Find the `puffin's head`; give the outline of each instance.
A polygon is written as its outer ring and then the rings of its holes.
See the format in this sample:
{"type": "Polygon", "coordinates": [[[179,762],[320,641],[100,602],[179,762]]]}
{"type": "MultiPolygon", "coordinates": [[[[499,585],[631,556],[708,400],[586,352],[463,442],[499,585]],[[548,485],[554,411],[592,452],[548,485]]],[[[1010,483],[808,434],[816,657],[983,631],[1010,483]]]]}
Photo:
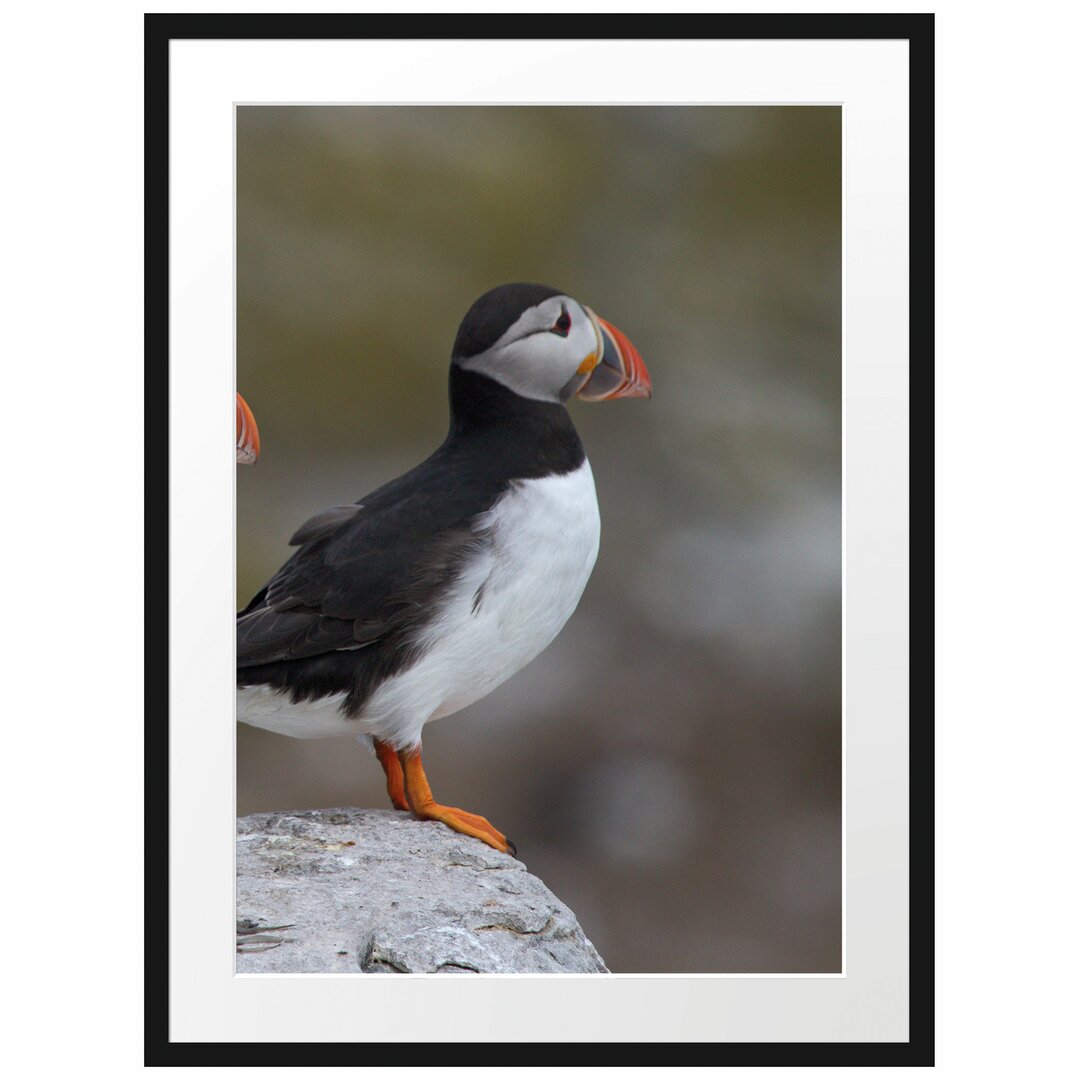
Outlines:
{"type": "Polygon", "coordinates": [[[585,400],[651,396],[651,381],[640,354],[623,333],[579,302],[555,289],[535,284],[514,283],[496,287],[480,297],[464,316],[454,344],[452,363],[466,370],[485,374],[523,397],[548,402],[565,402],[575,395],[585,400]]]}

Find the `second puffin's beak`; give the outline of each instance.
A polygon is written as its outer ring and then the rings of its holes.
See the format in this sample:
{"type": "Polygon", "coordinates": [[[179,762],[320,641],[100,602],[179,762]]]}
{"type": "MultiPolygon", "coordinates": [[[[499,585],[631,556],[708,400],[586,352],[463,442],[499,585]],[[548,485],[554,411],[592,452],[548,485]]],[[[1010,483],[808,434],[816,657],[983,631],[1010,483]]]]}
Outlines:
{"type": "Polygon", "coordinates": [[[246,464],[254,464],[259,458],[260,446],[258,429],[252,412],[244,399],[238,392],[236,398],[236,416],[237,434],[236,457],[237,463],[246,464]]]}
{"type": "Polygon", "coordinates": [[[585,382],[577,392],[577,396],[586,401],[599,401],[622,397],[651,397],[652,390],[650,376],[639,352],[626,336],[613,325],[595,314],[590,308],[584,308],[594,324],[598,340],[598,350],[595,365],[585,382]]]}

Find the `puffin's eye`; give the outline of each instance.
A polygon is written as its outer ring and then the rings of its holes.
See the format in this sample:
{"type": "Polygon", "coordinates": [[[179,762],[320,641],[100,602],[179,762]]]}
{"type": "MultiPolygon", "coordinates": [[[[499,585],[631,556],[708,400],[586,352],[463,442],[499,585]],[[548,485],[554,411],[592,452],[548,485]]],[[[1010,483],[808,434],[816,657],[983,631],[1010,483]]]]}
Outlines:
{"type": "Polygon", "coordinates": [[[550,331],[563,337],[567,337],[571,327],[571,317],[565,305],[564,304],[560,316],[550,331]]]}

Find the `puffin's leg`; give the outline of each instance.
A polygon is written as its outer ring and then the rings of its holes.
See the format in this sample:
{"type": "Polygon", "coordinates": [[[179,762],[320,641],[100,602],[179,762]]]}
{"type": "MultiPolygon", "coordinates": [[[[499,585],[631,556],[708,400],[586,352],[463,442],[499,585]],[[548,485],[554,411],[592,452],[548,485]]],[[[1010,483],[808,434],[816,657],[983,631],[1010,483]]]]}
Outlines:
{"type": "Polygon", "coordinates": [[[405,795],[412,810],[420,818],[440,821],[454,830],[479,839],[502,852],[516,855],[516,846],[481,816],[435,802],[423,768],[420,749],[418,745],[411,749],[398,751],[398,757],[403,774],[405,795]]]}
{"type": "Polygon", "coordinates": [[[395,809],[406,811],[410,809],[405,793],[402,768],[395,751],[389,744],[374,737],[373,741],[375,753],[383,769],[386,776],[388,794],[395,809]]]}

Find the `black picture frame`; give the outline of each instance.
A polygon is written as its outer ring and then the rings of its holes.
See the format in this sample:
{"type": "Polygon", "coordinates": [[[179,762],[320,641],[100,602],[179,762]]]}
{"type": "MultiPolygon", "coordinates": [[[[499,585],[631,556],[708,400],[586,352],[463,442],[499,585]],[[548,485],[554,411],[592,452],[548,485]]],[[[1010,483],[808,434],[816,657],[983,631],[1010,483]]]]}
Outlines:
{"type": "MultiPolygon", "coordinates": [[[[934,16],[929,14],[622,15],[614,23],[572,15],[573,36],[584,39],[901,39],[909,42],[910,248],[910,355],[919,361],[910,365],[910,667],[909,1040],[905,1042],[734,1043],[604,1043],[604,1064],[752,1066],[930,1066],[934,1064],[934,573],[933,569],[934,501],[934,16]]],[[[160,408],[169,391],[169,43],[177,39],[536,38],[551,36],[550,19],[535,15],[149,14],[145,16],[145,387],[147,415],[159,416],[153,462],[145,469],[147,624],[164,625],[168,589],[168,487],[159,480],[168,463],[160,459],[168,444],[167,415],[160,408]]],[[[168,651],[158,634],[146,647],[145,750],[146,876],[145,1065],[400,1065],[432,1059],[445,1048],[440,1044],[357,1043],[177,1043],[169,1039],[169,955],[160,935],[169,918],[169,865],[167,845],[169,815],[168,748],[168,651]]],[[[571,1064],[581,1062],[581,1043],[455,1043],[454,1056],[466,1050],[471,1064],[571,1064]]]]}

